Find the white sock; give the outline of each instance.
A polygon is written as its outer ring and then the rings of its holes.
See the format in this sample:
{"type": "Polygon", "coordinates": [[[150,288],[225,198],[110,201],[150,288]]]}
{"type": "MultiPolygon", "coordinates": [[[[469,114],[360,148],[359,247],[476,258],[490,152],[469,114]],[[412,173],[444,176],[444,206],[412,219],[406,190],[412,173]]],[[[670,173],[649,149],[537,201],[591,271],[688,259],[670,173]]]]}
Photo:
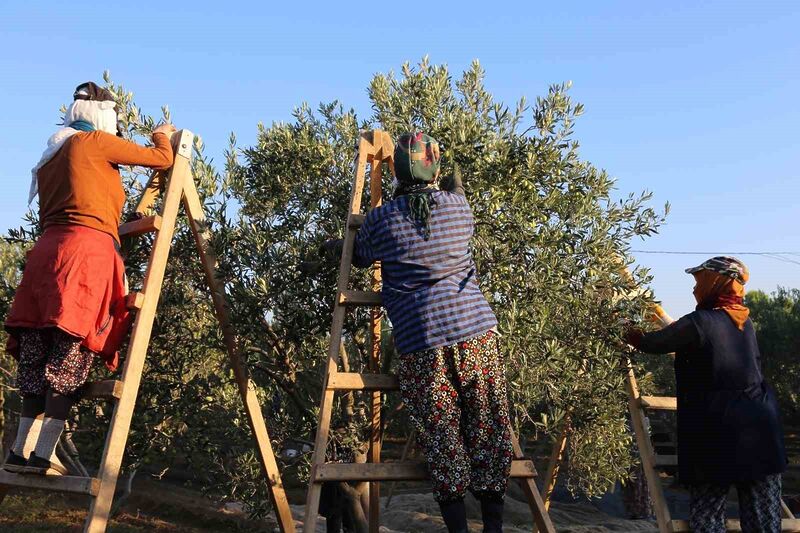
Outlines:
{"type": "Polygon", "coordinates": [[[12,449],[14,453],[27,459],[32,451],[39,436],[42,424],[42,417],[37,418],[21,417],[19,423],[17,437],[12,449]]]}
{"type": "Polygon", "coordinates": [[[51,460],[55,453],[55,449],[64,428],[65,421],[63,420],[45,417],[42,423],[41,431],[34,450],[37,457],[51,460]]]}

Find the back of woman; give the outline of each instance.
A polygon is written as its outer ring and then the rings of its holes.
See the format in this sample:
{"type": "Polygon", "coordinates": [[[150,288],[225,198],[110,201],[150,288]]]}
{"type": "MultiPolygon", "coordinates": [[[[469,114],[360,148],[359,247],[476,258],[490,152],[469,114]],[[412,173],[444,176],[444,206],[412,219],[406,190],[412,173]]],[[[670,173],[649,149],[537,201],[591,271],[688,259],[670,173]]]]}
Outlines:
{"type": "Polygon", "coordinates": [[[398,376],[404,405],[408,409],[427,459],[435,496],[450,533],[468,533],[464,496],[469,490],[480,500],[485,533],[502,532],[503,501],[513,456],[504,366],[494,313],[479,288],[470,246],[474,221],[458,177],[441,190],[435,186],[439,176],[439,147],[437,141],[421,133],[401,135],[396,144],[394,163],[398,182],[393,200],[369,212],[356,237],[353,265],[364,267],[380,260],[383,277],[383,304],[391,321],[398,356],[398,376]]]}
{"type": "Polygon", "coordinates": [[[480,334],[496,326],[496,319],[479,287],[476,270],[470,248],[470,242],[473,232],[473,215],[461,187],[457,187],[458,192],[429,191],[431,205],[427,228],[413,218],[410,207],[411,199],[405,194],[369,212],[363,231],[358,234],[355,265],[364,265],[366,261],[378,260],[382,262],[383,284],[382,297],[392,323],[397,349],[402,354],[453,342],[480,334]]]}
{"type": "Polygon", "coordinates": [[[41,235],[27,256],[24,272],[5,325],[9,335],[7,351],[18,360],[17,382],[23,401],[17,437],[3,468],[11,472],[47,475],[63,475],[67,471],[56,458],[54,451],[70,409],[79,398],[93,364],[100,359],[112,370],[118,365],[118,350],[127,332],[129,317],[125,304],[127,289],[124,264],[120,255],[118,230],[125,198],[118,165],[139,165],[163,169],[172,165],[173,157],[169,136],[176,128],[164,124],[153,131],[153,147],[143,147],[119,137],[116,104],[110,92],[89,82],[78,86],[64,117],[64,126],[51,135],[41,158],[32,171],[29,204],[38,194],[41,235]]]}

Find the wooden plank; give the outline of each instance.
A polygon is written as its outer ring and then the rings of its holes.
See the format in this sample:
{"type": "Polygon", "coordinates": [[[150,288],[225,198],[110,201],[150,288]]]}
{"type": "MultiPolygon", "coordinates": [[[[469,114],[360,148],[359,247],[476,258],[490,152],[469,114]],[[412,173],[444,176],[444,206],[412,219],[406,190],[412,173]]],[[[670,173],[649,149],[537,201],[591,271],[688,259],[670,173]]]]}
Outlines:
{"type": "Polygon", "coordinates": [[[88,383],[84,391],[83,397],[89,399],[117,400],[121,398],[123,389],[123,382],[119,380],[104,380],[88,383]]]}
{"type": "MultiPolygon", "coordinates": [[[[123,391],[114,411],[98,473],[100,484],[97,495],[92,502],[83,533],[103,533],[106,528],[120,467],[124,453],[131,421],[160,294],[185,181],[191,179],[190,161],[185,149],[176,154],[175,161],[170,171],[162,212],[162,228],[157,234],[153,244],[143,284],[143,293],[151,295],[143,303],[134,323],[123,371],[123,391]]],[[[179,143],[184,146],[191,145],[193,134],[186,129],[179,132],[179,143]]]]}
{"type": "Polygon", "coordinates": [[[28,489],[38,489],[55,492],[61,492],[77,494],[89,495],[93,496],[97,494],[99,487],[99,480],[95,478],[75,476],[57,476],[25,475],[10,473],[0,469],[0,485],[28,489]]]}
{"type": "Polygon", "coordinates": [[[328,388],[332,390],[353,390],[376,391],[381,391],[400,390],[398,376],[387,374],[351,373],[341,372],[337,372],[329,377],[328,384],[328,388]]]}
{"type": "Polygon", "coordinates": [[[147,233],[157,231],[161,229],[163,222],[162,216],[157,215],[152,215],[120,225],[118,231],[120,237],[133,237],[147,233]]]}
{"type": "Polygon", "coordinates": [[[380,292],[374,291],[365,291],[343,290],[339,294],[339,304],[346,306],[382,306],[382,298],[380,292]]]}
{"type": "MultiPolygon", "coordinates": [[[[800,519],[782,519],[781,530],[783,532],[800,532],[800,519]]],[[[671,531],[676,533],[680,532],[685,533],[691,532],[688,521],[686,520],[672,520],[671,524],[672,526],[671,531]]],[[[726,530],[730,532],[742,532],[740,521],[735,519],[728,519],[726,522],[726,530]]]]}
{"type": "Polygon", "coordinates": [[[348,227],[352,229],[357,229],[362,226],[366,216],[362,214],[351,214],[348,219],[348,227]]]}
{"type": "MultiPolygon", "coordinates": [[[[318,465],[316,472],[315,482],[338,481],[424,481],[429,479],[427,464],[419,462],[385,462],[383,463],[366,463],[362,464],[348,463],[333,463],[318,465]]],[[[512,460],[511,477],[517,479],[526,479],[535,477],[535,469],[531,460],[512,460]]]]}
{"type": "Polygon", "coordinates": [[[295,528],[290,506],[287,499],[267,428],[256,393],[255,387],[250,379],[248,370],[242,359],[241,352],[230,317],[227,298],[224,286],[217,276],[217,261],[210,243],[211,234],[207,226],[204,210],[193,180],[188,180],[184,186],[183,201],[204,270],[206,282],[210,290],[216,316],[222,332],[229,361],[243,401],[248,421],[254,437],[257,455],[264,475],[268,483],[268,490],[276,515],[280,531],[284,533],[294,533],[295,528]]]}
{"type": "Polygon", "coordinates": [[[677,397],[666,397],[644,396],[640,396],[640,404],[642,408],[653,410],[669,410],[673,411],[677,410],[677,397]]]}
{"type": "Polygon", "coordinates": [[[132,310],[138,310],[142,307],[144,300],[144,294],[140,292],[130,292],[126,297],[126,305],[127,309],[132,310]]]}

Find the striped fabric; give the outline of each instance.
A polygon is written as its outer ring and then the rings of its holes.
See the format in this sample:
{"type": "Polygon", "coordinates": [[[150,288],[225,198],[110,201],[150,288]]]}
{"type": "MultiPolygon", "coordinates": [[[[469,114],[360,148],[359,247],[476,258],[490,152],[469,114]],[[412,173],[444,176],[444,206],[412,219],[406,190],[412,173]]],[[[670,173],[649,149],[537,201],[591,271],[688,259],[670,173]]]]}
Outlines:
{"type": "Polygon", "coordinates": [[[356,237],[353,265],[365,267],[376,261],[382,261],[383,287],[382,291],[383,303],[393,327],[396,349],[402,354],[435,348],[475,337],[495,327],[498,322],[478,285],[476,271],[469,246],[474,224],[472,213],[465,197],[449,192],[435,191],[430,193],[435,201],[431,215],[431,232],[428,241],[424,240],[421,226],[409,217],[407,197],[403,196],[372,210],[367,216],[356,237]]]}

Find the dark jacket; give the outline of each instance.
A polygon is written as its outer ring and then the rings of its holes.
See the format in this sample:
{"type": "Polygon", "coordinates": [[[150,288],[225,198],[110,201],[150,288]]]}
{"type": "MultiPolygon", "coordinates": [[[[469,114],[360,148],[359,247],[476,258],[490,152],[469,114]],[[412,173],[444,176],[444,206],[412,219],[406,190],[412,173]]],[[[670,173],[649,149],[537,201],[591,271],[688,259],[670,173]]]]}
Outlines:
{"type": "Polygon", "coordinates": [[[768,475],[783,472],[787,464],[781,423],[774,391],[764,380],[760,366],[760,354],[752,322],[748,319],[743,331],[739,330],[727,314],[720,310],[697,310],[660,331],[644,334],[638,349],[648,353],[663,353],[676,352],[675,365],[678,413],[678,457],[680,482],[691,485],[704,483],[725,484],[762,480],[768,475]]]}

